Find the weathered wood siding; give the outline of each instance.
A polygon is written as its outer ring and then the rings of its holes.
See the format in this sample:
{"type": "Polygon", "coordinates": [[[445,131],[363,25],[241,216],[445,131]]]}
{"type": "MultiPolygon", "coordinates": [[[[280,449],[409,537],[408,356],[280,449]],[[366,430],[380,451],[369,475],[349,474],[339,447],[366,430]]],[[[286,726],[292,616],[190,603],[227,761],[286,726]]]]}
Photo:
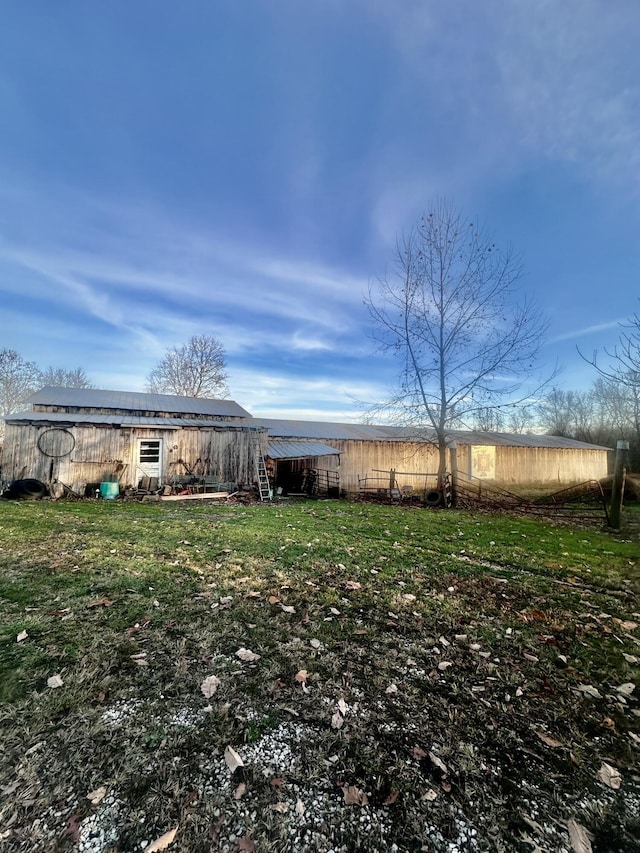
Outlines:
{"type": "MultiPolygon", "coordinates": [[[[320,468],[339,471],[340,487],[349,492],[357,492],[359,477],[385,477],[375,470],[389,471],[392,467],[398,472],[397,485],[412,485],[416,490],[435,485],[432,477],[425,485],[424,474],[437,472],[438,452],[436,447],[426,444],[385,441],[336,440],[328,438],[323,441],[341,451],[340,462],[334,457],[319,457],[315,464],[320,468]]],[[[550,489],[607,476],[607,450],[495,446],[495,483],[506,485],[532,485],[549,484],[550,489]]],[[[458,443],[458,466],[462,472],[470,474],[470,447],[458,443]]]]}
{"type": "Polygon", "coordinates": [[[496,480],[505,484],[545,484],[561,486],[607,476],[608,464],[608,451],[588,449],[567,449],[497,446],[496,451],[496,480]]]}
{"type": "Polygon", "coordinates": [[[430,445],[420,444],[409,444],[404,442],[343,440],[326,439],[323,443],[328,444],[342,452],[339,461],[335,456],[319,457],[315,463],[319,469],[337,470],[340,478],[340,488],[350,492],[357,492],[359,488],[359,478],[370,477],[384,477],[384,474],[374,473],[375,468],[387,471],[391,468],[416,476],[398,476],[399,485],[412,485],[416,488],[425,488],[425,478],[421,474],[437,471],[437,450],[430,445]]]}
{"type": "MultiPolygon", "coordinates": [[[[40,424],[7,424],[2,478],[7,481],[21,477],[33,477],[48,483],[56,479],[68,485],[79,482],[94,483],[115,477],[123,487],[137,484],[142,474],[137,465],[138,439],[161,439],[163,443],[162,481],[186,475],[185,461],[194,474],[217,476],[221,482],[252,482],[255,478],[251,445],[256,438],[243,429],[186,428],[182,429],[118,428],[95,425],[55,426],[40,424]],[[55,451],[56,430],[62,445],[69,440],[64,435],[72,434],[75,444],[71,452],[60,458],[45,455],[38,445],[38,440],[46,430],[55,430],[48,437],[51,450],[55,451]]],[[[266,431],[259,431],[261,445],[266,449],[266,431]]]]}

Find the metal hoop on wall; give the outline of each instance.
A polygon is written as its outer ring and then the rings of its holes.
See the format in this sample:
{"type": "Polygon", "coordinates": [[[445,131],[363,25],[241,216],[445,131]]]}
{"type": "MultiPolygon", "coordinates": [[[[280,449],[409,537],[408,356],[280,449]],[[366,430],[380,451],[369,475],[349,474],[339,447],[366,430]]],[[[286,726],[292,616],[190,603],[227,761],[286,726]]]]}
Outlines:
{"type": "Polygon", "coordinates": [[[46,456],[52,458],[61,458],[69,455],[75,447],[76,441],[74,436],[69,430],[60,428],[52,428],[46,430],[39,435],[37,441],[38,449],[46,456]]]}

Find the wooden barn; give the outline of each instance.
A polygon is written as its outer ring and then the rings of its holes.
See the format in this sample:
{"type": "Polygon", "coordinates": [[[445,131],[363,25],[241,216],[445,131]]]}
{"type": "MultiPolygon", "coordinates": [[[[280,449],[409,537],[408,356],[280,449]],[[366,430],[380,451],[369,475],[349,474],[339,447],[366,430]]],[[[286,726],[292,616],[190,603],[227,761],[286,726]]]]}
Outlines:
{"type": "MultiPolygon", "coordinates": [[[[303,470],[334,471],[339,477],[340,489],[349,492],[358,492],[365,478],[374,486],[377,478],[381,486],[388,482],[390,469],[395,469],[398,486],[411,486],[415,489],[433,488],[436,479],[424,477],[437,471],[438,454],[428,431],[418,434],[415,429],[388,426],[265,419],[254,419],[255,423],[268,430],[269,440],[267,452],[272,461],[276,486],[286,487],[297,482],[303,470]]],[[[450,441],[457,444],[457,466],[462,475],[491,481],[507,488],[515,486],[548,486],[550,490],[592,479],[599,479],[607,475],[610,449],[555,436],[490,433],[460,430],[450,432],[450,441]]]]}
{"type": "Polygon", "coordinates": [[[222,485],[252,482],[255,478],[253,452],[257,441],[266,450],[267,433],[250,420],[249,414],[234,401],[115,391],[45,387],[28,399],[29,410],[7,416],[3,460],[3,480],[7,482],[25,477],[38,479],[47,484],[58,482],[70,487],[116,480],[121,488],[139,485],[146,477],[154,484],[170,483],[194,475],[222,485]]]}
{"type": "MultiPolygon", "coordinates": [[[[7,415],[2,477],[5,483],[26,477],[71,486],[117,480],[121,487],[138,487],[145,477],[158,484],[172,483],[192,475],[227,485],[256,482],[256,447],[266,459],[272,485],[286,492],[310,491],[321,480],[321,491],[333,495],[359,492],[365,479],[370,487],[389,485],[389,471],[395,470],[396,485],[419,490],[434,488],[438,454],[429,434],[404,427],[253,418],[234,401],[115,391],[46,387],[29,398],[29,411],[7,415]]],[[[449,439],[456,444],[457,469],[464,476],[486,480],[505,487],[542,486],[554,489],[607,475],[610,449],[554,436],[452,431],[449,439]]]]}

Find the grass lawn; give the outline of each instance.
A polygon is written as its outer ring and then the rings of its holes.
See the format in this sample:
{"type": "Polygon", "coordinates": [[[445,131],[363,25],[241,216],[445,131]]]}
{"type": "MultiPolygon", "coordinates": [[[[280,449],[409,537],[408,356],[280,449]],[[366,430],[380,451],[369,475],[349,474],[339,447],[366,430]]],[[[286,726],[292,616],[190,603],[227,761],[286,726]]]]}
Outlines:
{"type": "Polygon", "coordinates": [[[389,851],[640,851],[640,687],[640,549],[637,537],[506,516],[414,509],[332,501],[255,505],[161,505],[91,501],[0,504],[0,851],[271,851],[337,853],[389,851]]]}

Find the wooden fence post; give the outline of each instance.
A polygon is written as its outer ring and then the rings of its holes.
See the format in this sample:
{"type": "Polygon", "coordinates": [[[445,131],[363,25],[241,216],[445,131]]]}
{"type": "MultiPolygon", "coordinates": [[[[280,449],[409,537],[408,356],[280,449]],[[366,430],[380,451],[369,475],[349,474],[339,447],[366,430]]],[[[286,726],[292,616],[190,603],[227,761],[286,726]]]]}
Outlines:
{"type": "Polygon", "coordinates": [[[456,502],[457,492],[458,468],[457,453],[457,442],[454,440],[449,443],[451,475],[451,505],[455,506],[456,502]]]}
{"type": "Polygon", "coordinates": [[[609,513],[609,526],[614,529],[619,529],[621,521],[621,512],[624,494],[624,483],[626,471],[625,465],[625,461],[629,448],[629,441],[619,440],[617,442],[612,486],[611,501],[609,513]]]}

